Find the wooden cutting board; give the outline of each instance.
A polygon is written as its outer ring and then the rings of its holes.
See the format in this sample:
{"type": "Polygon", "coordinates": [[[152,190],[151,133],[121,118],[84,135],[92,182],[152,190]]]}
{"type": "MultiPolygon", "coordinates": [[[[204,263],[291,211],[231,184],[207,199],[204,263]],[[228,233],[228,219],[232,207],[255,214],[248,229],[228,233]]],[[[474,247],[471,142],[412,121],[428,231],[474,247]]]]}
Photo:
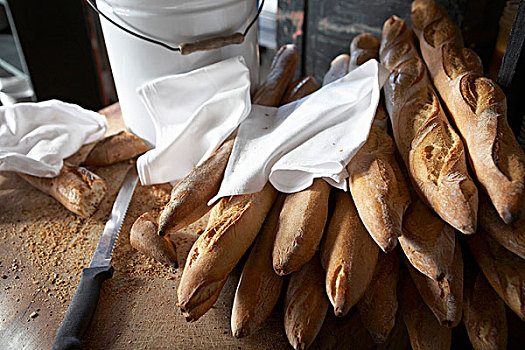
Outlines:
{"type": "MultiPolygon", "coordinates": [[[[126,171],[131,165],[128,161],[110,167],[89,169],[104,178],[108,186],[108,193],[92,218],[84,219],[66,210],[57,201],[32,187],[13,173],[0,173],[0,349],[50,349],[55,335],[79,281],[81,269],[88,265],[106,221],[126,171]]],[[[283,329],[282,316],[282,301],[278,304],[272,317],[260,331],[246,338],[236,339],[231,336],[230,325],[231,306],[240,271],[240,266],[232,274],[215,306],[196,323],[187,323],[176,307],[176,292],[182,269],[169,268],[143,256],[129,245],[129,231],[136,217],[147,211],[158,213],[159,208],[168,200],[171,186],[167,185],[139,187],[136,190],[120,235],[113,258],[114,276],[104,284],[96,315],[84,341],[87,349],[133,349],[137,348],[210,349],[290,349],[283,329]]],[[[329,310],[329,315],[313,348],[346,348],[365,349],[374,347],[370,337],[361,324],[357,312],[352,312],[344,319],[335,319],[329,310]]],[[[185,247],[178,251],[181,260],[206,222],[204,218],[172,237],[185,247]]],[[[119,107],[115,105],[100,111],[108,117],[109,135],[124,128],[119,107]]],[[[400,350],[408,345],[403,326],[398,333],[400,350]]]]}

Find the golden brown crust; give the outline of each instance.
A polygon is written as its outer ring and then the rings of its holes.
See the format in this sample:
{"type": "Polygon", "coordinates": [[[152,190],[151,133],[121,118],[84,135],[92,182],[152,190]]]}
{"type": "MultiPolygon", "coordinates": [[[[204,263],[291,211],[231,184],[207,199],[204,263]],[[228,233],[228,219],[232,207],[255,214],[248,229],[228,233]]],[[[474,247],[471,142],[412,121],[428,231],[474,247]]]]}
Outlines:
{"type": "Polygon", "coordinates": [[[411,180],[420,196],[425,199],[441,218],[463,233],[471,234],[476,231],[478,199],[476,186],[467,171],[465,154],[462,142],[449,123],[429,80],[425,65],[414,46],[412,33],[403,20],[394,16],[384,23],[381,47],[381,62],[393,71],[384,88],[387,109],[391,117],[395,142],[408,169],[411,180]]]}
{"type": "Polygon", "coordinates": [[[494,239],[505,248],[522,258],[525,259],[525,217],[513,223],[507,225],[502,220],[485,193],[480,193],[479,224],[483,230],[480,232],[487,234],[494,239]]]}
{"type": "Polygon", "coordinates": [[[472,254],[481,270],[493,288],[508,306],[525,322],[525,261],[506,249],[479,228],[479,232],[466,240],[472,254]]]}
{"type": "Polygon", "coordinates": [[[238,284],[232,308],[231,324],[232,334],[238,338],[253,334],[266,320],[270,315],[279,298],[283,284],[283,278],[275,273],[273,269],[272,258],[272,252],[279,216],[284,200],[284,195],[280,194],[276,200],[266,219],[255,243],[246,262],[238,284]]]}
{"type": "Polygon", "coordinates": [[[291,83],[288,88],[280,104],[286,104],[300,99],[316,91],[319,87],[318,83],[313,75],[308,75],[291,83]]]}
{"type": "Polygon", "coordinates": [[[191,224],[208,212],[210,208],[207,204],[208,200],[218,192],[228,160],[234,145],[234,138],[230,137],[205,161],[194,169],[172,189],[170,201],[164,207],[159,217],[159,234],[164,235],[168,233],[177,231],[191,224]]]}
{"type": "Polygon", "coordinates": [[[178,305],[187,319],[192,321],[196,320],[210,308],[218,296],[228,275],[251,245],[257,235],[266,215],[270,209],[277,194],[276,190],[268,183],[261,192],[256,193],[229,197],[220,199],[222,211],[216,214],[213,221],[208,223],[207,229],[195,242],[188,256],[178,289],[178,305]],[[215,299],[210,303],[210,298],[215,299]]]}
{"type": "Polygon", "coordinates": [[[472,51],[464,48],[459,30],[453,23],[441,6],[430,0],[417,0],[412,3],[412,20],[415,32],[419,38],[421,52],[430,72],[431,77],[464,140],[473,170],[481,185],[489,195],[501,218],[508,224],[517,220],[523,216],[525,205],[525,156],[506,120],[506,99],[500,88],[491,80],[481,76],[482,72],[480,58],[472,51]]]}
{"type": "Polygon", "coordinates": [[[21,177],[36,188],[58,200],[64,207],[74,213],[84,217],[90,217],[95,211],[105,195],[107,190],[105,181],[97,175],[82,167],[71,166],[65,163],[57,177],[51,178],[44,178],[18,173],[21,177]]]}
{"type": "Polygon", "coordinates": [[[109,136],[96,143],[84,162],[85,165],[92,166],[107,166],[125,160],[133,158],[149,150],[148,145],[138,137],[131,133],[123,130],[117,134],[109,136]]]}
{"type": "Polygon", "coordinates": [[[363,296],[372,279],[378,256],[378,247],[367,232],[360,219],[354,204],[350,195],[342,191],[337,191],[334,211],[327,228],[321,250],[321,257],[322,265],[326,271],[326,292],[330,301],[334,307],[335,316],[344,316],[363,296]]]}
{"type": "MultiPolygon", "coordinates": [[[[402,219],[409,202],[410,197],[405,179],[394,156],[395,147],[391,138],[387,133],[387,117],[381,103],[377,109],[375,117],[367,140],[353,158],[347,167],[349,175],[349,184],[350,190],[361,219],[363,223],[374,240],[384,252],[390,251],[397,245],[397,239],[401,234],[402,219]]],[[[379,42],[376,38],[368,34],[361,34],[354,39],[351,44],[351,53],[350,70],[368,60],[378,58],[379,42]]]]}
{"type": "Polygon", "coordinates": [[[456,242],[453,262],[448,268],[445,276],[438,281],[434,281],[413,268],[410,263],[406,263],[411,276],[422,298],[426,304],[432,311],[441,325],[448,327],[454,327],[461,321],[463,301],[463,263],[460,244],[456,242]]]}
{"type": "Polygon", "coordinates": [[[311,261],[306,264],[298,271],[292,274],[289,281],[284,302],[284,325],[287,338],[294,349],[307,349],[316,337],[324,321],[329,305],[323,286],[324,272],[320,264],[317,254],[311,261]]]}
{"type": "Polygon", "coordinates": [[[445,11],[443,7],[437,3],[433,1],[423,0],[416,0],[412,2],[411,9],[411,22],[414,30],[423,30],[427,24],[431,23],[443,15],[445,11]],[[422,11],[423,8],[426,11],[422,11]]]}
{"type": "Polygon", "coordinates": [[[504,303],[490,285],[483,275],[478,269],[473,267],[466,274],[464,297],[463,320],[469,338],[472,345],[475,350],[502,350],[507,349],[507,339],[508,329],[504,303]]]}
{"type": "Polygon", "coordinates": [[[312,185],[305,190],[287,195],[279,218],[273,251],[273,266],[276,273],[282,276],[289,274],[300,269],[302,265],[309,261],[318,249],[323,234],[326,221],[328,214],[328,200],[330,192],[330,185],[322,179],[315,179],[312,185]]]}
{"type": "Polygon", "coordinates": [[[378,130],[371,130],[371,134],[366,143],[354,157],[348,166],[350,190],[361,219],[373,239],[384,252],[390,252],[397,244],[397,238],[402,234],[401,230],[403,217],[410,200],[406,183],[392,151],[386,150],[393,141],[383,133],[374,135],[378,130]],[[378,141],[377,150],[369,150],[370,143],[378,141]]]}
{"type": "Polygon", "coordinates": [[[173,267],[178,267],[177,258],[177,254],[174,246],[169,239],[168,236],[162,237],[157,234],[157,226],[156,220],[148,211],[139,217],[132,226],[130,233],[130,244],[132,246],[143,254],[154,259],[163,264],[169,265],[173,267]]]}
{"type": "Polygon", "coordinates": [[[481,75],[483,74],[483,68],[481,60],[471,49],[458,47],[456,44],[447,43],[442,46],[443,64],[443,68],[446,75],[452,80],[458,77],[458,76],[467,72],[472,72],[481,75]]]}
{"type": "Polygon", "coordinates": [[[324,86],[344,76],[349,72],[349,68],[350,56],[346,54],[341,54],[335,58],[331,61],[329,70],[325,75],[323,79],[323,86],[324,86]]]}
{"type": "MultiPolygon", "coordinates": [[[[178,231],[199,219],[211,209],[206,203],[218,192],[232,148],[236,133],[234,132],[215,153],[210,156],[206,161],[199,165],[173,188],[170,201],[163,210],[159,218],[159,234],[163,235],[171,231],[178,231]]],[[[276,55],[272,64],[271,70],[265,83],[261,86],[253,100],[254,103],[267,106],[277,106],[287,86],[292,78],[298,63],[298,49],[293,45],[287,45],[282,47],[276,55]]],[[[302,93],[303,87],[296,93],[302,93]]]]}
{"type": "Polygon", "coordinates": [[[420,201],[416,200],[409,208],[405,216],[403,226],[403,233],[399,240],[401,247],[412,266],[428,277],[436,281],[442,279],[446,274],[448,268],[453,262],[455,247],[455,232],[453,228],[438,217],[433,211],[420,201]]]}
{"type": "Polygon", "coordinates": [[[351,56],[349,66],[349,71],[351,71],[367,61],[371,59],[378,59],[380,43],[373,35],[364,33],[355,37],[352,41],[350,46],[350,50],[351,56]]]}
{"type": "Polygon", "coordinates": [[[297,47],[294,45],[291,44],[282,46],[275,56],[270,68],[270,72],[264,84],[259,87],[253,99],[254,103],[257,104],[267,106],[277,106],[281,100],[284,93],[289,83],[295,74],[299,58],[299,53],[297,47]]]}
{"type": "Polygon", "coordinates": [[[399,251],[395,250],[387,254],[380,254],[372,280],[365,292],[362,298],[357,305],[363,325],[367,329],[374,340],[377,344],[385,342],[394,326],[396,319],[396,315],[398,308],[397,289],[399,274],[399,251]]]}
{"type": "Polygon", "coordinates": [[[407,275],[402,283],[401,302],[401,311],[410,339],[412,349],[417,350],[438,349],[448,350],[451,346],[451,329],[440,325],[431,311],[423,301],[411,279],[407,275]]]}

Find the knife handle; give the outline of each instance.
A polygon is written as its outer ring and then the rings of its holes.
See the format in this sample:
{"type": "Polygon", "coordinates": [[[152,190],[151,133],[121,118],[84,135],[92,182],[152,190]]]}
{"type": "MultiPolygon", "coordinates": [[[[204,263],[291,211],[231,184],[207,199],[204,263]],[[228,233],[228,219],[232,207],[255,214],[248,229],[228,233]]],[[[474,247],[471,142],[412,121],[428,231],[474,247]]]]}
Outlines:
{"type": "Polygon", "coordinates": [[[104,267],[90,267],[82,269],[81,279],[74,296],[63,319],[53,343],[53,350],[79,349],[82,339],[90,324],[95,313],[99,298],[101,286],[104,281],[112,277],[113,273],[113,266],[106,266],[104,267]]]}

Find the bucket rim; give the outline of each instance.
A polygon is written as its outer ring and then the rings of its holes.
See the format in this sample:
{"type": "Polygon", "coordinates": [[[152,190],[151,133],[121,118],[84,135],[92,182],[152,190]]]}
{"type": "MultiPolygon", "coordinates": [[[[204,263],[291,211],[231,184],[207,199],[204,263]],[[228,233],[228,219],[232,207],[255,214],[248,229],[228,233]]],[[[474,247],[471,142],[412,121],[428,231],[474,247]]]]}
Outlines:
{"type": "Polygon", "coordinates": [[[114,11],[120,14],[129,14],[129,15],[141,13],[146,14],[164,14],[177,12],[179,13],[183,13],[202,10],[211,10],[225,6],[230,6],[237,3],[247,3],[252,2],[257,3],[256,0],[180,0],[96,0],[96,3],[105,7],[109,7],[114,11]]]}

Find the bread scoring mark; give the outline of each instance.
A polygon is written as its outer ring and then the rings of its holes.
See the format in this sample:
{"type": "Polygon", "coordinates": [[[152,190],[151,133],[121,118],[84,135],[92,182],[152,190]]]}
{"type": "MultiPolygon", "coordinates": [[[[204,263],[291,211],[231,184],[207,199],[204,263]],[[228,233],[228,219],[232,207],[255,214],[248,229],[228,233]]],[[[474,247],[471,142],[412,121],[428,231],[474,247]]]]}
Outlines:
{"type": "Polygon", "coordinates": [[[478,55],[470,49],[461,47],[453,43],[447,43],[442,46],[442,59],[443,69],[446,75],[452,80],[463,74],[470,73],[481,75],[483,74],[483,68],[482,63],[478,55]]]}
{"type": "MultiPolygon", "coordinates": [[[[474,74],[468,74],[463,77],[460,82],[460,88],[462,96],[469,106],[472,112],[478,116],[488,108],[505,100],[505,96],[501,89],[490,79],[474,74]]],[[[501,108],[501,112],[503,113],[503,108],[501,108]]]]}
{"type": "Polygon", "coordinates": [[[394,15],[386,21],[383,27],[383,31],[382,40],[383,44],[386,43],[395,43],[396,39],[400,39],[403,34],[409,29],[405,21],[394,15]]]}
{"type": "MultiPolygon", "coordinates": [[[[228,230],[230,228],[243,216],[244,212],[251,207],[251,201],[243,201],[224,210],[219,217],[215,218],[215,222],[212,226],[207,228],[206,230],[196,241],[188,259],[187,268],[189,269],[200,256],[206,252],[211,250],[228,230]]],[[[224,197],[221,201],[225,201],[224,197]]]]}
{"type": "Polygon", "coordinates": [[[431,46],[435,48],[439,47],[444,43],[448,41],[453,39],[457,34],[457,29],[456,25],[452,22],[448,16],[444,16],[434,21],[425,27],[423,35],[426,42],[431,46]]]}
{"type": "Polygon", "coordinates": [[[431,89],[427,88],[426,94],[422,97],[418,95],[414,98],[406,102],[399,114],[399,130],[403,130],[403,134],[398,139],[400,142],[400,152],[406,160],[409,152],[412,147],[413,140],[415,140],[418,134],[423,133],[422,129],[425,124],[429,124],[431,120],[435,119],[440,109],[437,98],[431,89]]]}
{"type": "Polygon", "coordinates": [[[425,27],[436,18],[443,15],[443,9],[440,5],[435,2],[431,1],[413,1],[411,8],[411,19],[413,27],[421,30],[425,27]]]}
{"type": "Polygon", "coordinates": [[[412,56],[407,54],[412,50],[414,50],[413,40],[412,36],[406,40],[412,33],[404,21],[396,16],[392,16],[389,20],[386,21],[383,27],[383,32],[379,54],[381,61],[387,68],[392,70],[396,64],[400,63],[400,59],[404,58],[408,58],[412,56]]]}

